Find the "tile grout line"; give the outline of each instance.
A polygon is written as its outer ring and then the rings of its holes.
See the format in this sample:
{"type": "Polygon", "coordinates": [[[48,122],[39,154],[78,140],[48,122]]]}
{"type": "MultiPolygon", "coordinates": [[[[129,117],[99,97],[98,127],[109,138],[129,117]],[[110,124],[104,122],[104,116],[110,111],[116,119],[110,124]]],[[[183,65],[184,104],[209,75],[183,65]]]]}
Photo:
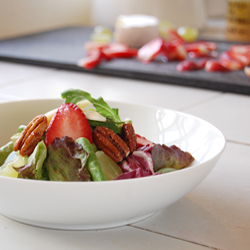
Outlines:
{"type": "Polygon", "coordinates": [[[136,229],[145,231],[156,234],[172,238],[178,240],[191,243],[196,245],[209,248],[213,250],[220,250],[222,249],[211,247],[206,245],[191,241],[186,240],[176,237],[162,233],[158,232],[143,228],[130,224],[127,226],[132,227],[136,229]]]}
{"type": "Polygon", "coordinates": [[[193,107],[197,107],[196,106],[210,101],[218,98],[227,93],[228,92],[220,92],[215,95],[211,97],[209,97],[200,101],[199,101],[196,103],[188,105],[184,107],[177,109],[180,111],[185,111],[193,107]]]}
{"type": "Polygon", "coordinates": [[[226,139],[226,142],[231,143],[232,143],[244,146],[250,146],[250,143],[247,143],[235,141],[228,139],[230,140],[226,139]]]}

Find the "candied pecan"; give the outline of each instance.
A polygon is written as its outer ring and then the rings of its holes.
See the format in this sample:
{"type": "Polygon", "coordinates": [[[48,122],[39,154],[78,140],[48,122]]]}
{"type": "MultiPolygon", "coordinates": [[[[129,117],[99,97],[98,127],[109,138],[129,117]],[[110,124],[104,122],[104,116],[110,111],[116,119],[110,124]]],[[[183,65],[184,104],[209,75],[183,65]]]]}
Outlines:
{"type": "Polygon", "coordinates": [[[119,162],[123,160],[130,152],[129,148],[126,143],[122,140],[122,138],[110,129],[107,128],[102,126],[98,126],[94,129],[93,134],[93,138],[95,145],[96,143],[97,148],[101,150],[109,156],[116,162],[119,162]]]}
{"type": "Polygon", "coordinates": [[[134,129],[132,124],[128,122],[128,123],[123,124],[122,129],[122,137],[124,141],[125,141],[129,148],[131,153],[136,150],[137,141],[134,129]]]}
{"type": "Polygon", "coordinates": [[[32,120],[22,132],[16,141],[14,145],[14,151],[16,151],[20,150],[20,154],[23,156],[29,156],[33,151],[38,143],[41,141],[45,131],[47,127],[47,117],[43,115],[39,115],[32,120]]]}

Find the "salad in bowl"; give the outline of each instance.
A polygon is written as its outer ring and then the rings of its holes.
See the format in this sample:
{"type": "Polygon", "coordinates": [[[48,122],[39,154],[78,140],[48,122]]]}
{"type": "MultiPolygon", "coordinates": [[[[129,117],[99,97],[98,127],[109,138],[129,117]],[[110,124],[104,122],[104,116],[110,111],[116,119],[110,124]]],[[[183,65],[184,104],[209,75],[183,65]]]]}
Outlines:
{"type": "Polygon", "coordinates": [[[164,174],[184,168],[189,167],[195,158],[189,153],[174,145],[169,146],[153,142],[147,139],[142,135],[135,131],[132,120],[121,120],[118,109],[112,108],[101,98],[94,99],[89,93],[78,89],[70,89],[61,93],[62,103],[57,109],[51,110],[44,114],[39,114],[35,117],[26,125],[20,125],[15,134],[11,136],[10,141],[0,148],[0,176],[37,180],[56,181],[85,182],[108,181],[114,180],[131,179],[164,174]]]}

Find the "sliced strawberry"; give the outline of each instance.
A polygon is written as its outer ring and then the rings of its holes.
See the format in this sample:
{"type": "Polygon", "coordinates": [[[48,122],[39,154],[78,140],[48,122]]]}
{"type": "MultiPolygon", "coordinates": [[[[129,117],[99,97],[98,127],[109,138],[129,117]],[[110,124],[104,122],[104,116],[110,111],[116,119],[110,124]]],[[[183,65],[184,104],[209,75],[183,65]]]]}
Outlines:
{"type": "Polygon", "coordinates": [[[196,62],[189,60],[185,60],[181,62],[176,66],[177,71],[181,72],[185,71],[189,71],[196,70],[200,69],[198,65],[197,66],[196,62]]]}
{"type": "Polygon", "coordinates": [[[162,38],[155,38],[155,39],[151,41],[143,46],[138,50],[138,54],[137,56],[138,60],[143,61],[141,62],[147,63],[151,61],[158,55],[162,52],[162,47],[163,49],[164,42],[162,38]]]}
{"type": "Polygon", "coordinates": [[[233,45],[230,47],[230,51],[232,51],[234,53],[241,54],[250,53],[250,45],[233,45]]]}
{"type": "Polygon", "coordinates": [[[223,66],[219,61],[215,60],[209,60],[206,62],[205,69],[208,72],[225,72],[229,71],[229,69],[223,66]]]}
{"type": "Polygon", "coordinates": [[[245,66],[244,71],[247,76],[250,77],[250,66],[245,66]]]}
{"type": "Polygon", "coordinates": [[[196,51],[192,51],[188,53],[188,56],[191,58],[199,58],[203,57],[210,58],[216,58],[218,56],[218,52],[216,51],[209,51],[205,53],[204,52],[196,51]]]}
{"type": "Polygon", "coordinates": [[[185,49],[186,47],[187,52],[193,52],[208,53],[209,51],[213,51],[217,50],[218,45],[216,45],[218,44],[214,42],[196,41],[198,42],[193,42],[185,44],[185,49]]]}
{"type": "Polygon", "coordinates": [[[231,54],[233,58],[234,58],[239,61],[245,66],[246,66],[250,65],[250,52],[248,52],[244,54],[243,54],[232,52],[231,54]]]}
{"type": "Polygon", "coordinates": [[[222,65],[231,70],[238,70],[242,69],[244,65],[243,64],[242,62],[237,59],[231,54],[234,54],[230,51],[225,51],[220,54],[219,61],[220,61],[222,65]]]}
{"type": "Polygon", "coordinates": [[[61,138],[65,135],[74,139],[75,140],[80,137],[86,137],[92,144],[92,135],[91,128],[87,119],[83,112],[77,105],[70,103],[65,103],[60,106],[51,121],[48,127],[45,137],[45,143],[47,147],[56,137],[61,138]]]}
{"type": "Polygon", "coordinates": [[[176,41],[168,42],[165,41],[164,44],[162,51],[164,59],[167,59],[167,61],[173,61],[175,60],[180,61],[185,60],[187,56],[187,52],[183,44],[183,42],[179,40],[174,40],[176,41]]]}
{"type": "Polygon", "coordinates": [[[207,62],[207,61],[211,60],[208,58],[203,58],[197,61],[197,66],[200,68],[198,69],[203,69],[205,66],[207,62]]]}
{"type": "Polygon", "coordinates": [[[232,45],[229,50],[232,57],[239,61],[245,66],[246,66],[250,65],[250,45],[232,45]]]}

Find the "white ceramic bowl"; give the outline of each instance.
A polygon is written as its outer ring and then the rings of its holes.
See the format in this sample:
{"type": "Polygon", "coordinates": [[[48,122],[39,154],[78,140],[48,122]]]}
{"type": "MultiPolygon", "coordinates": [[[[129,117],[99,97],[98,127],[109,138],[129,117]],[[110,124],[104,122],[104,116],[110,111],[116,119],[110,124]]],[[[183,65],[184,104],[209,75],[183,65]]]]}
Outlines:
{"type": "MultiPolygon", "coordinates": [[[[170,145],[175,144],[183,150],[188,151],[194,156],[195,160],[190,167],[177,171],[165,174],[135,179],[114,181],[98,182],[58,182],[40,181],[0,177],[0,213],[14,220],[32,225],[49,228],[73,230],[88,230],[110,228],[130,224],[146,218],[180,199],[192,190],[207,176],[214,166],[222,153],[225,146],[225,139],[223,135],[216,127],[205,121],[190,115],[162,108],[114,102],[109,102],[110,106],[119,108],[121,119],[131,118],[137,133],[153,141],[170,145]]],[[[2,145],[9,141],[10,136],[17,131],[17,127],[22,124],[26,124],[37,115],[44,113],[59,106],[63,100],[32,100],[4,103],[0,103],[0,144],[2,145]]]]}

